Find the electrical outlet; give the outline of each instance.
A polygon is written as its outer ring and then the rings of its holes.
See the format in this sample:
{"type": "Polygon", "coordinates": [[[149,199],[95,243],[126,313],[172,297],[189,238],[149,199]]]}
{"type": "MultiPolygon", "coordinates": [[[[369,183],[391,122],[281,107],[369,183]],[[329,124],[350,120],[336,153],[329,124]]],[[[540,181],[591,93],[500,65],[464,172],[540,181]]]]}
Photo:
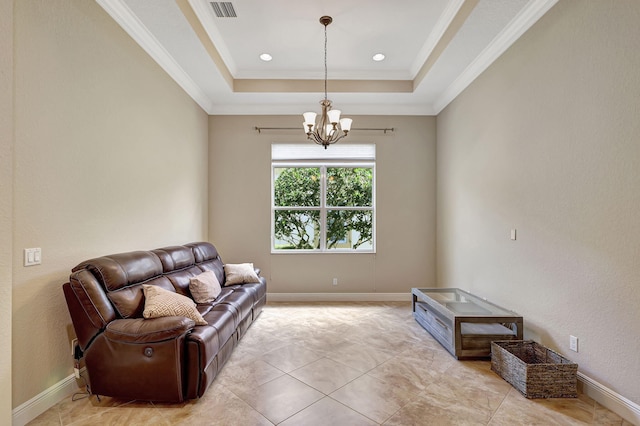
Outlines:
{"type": "Polygon", "coordinates": [[[338,278],[333,278],[332,284],[333,286],[337,286],[338,284],[338,278]]]}
{"type": "Polygon", "coordinates": [[[570,335],[569,349],[573,351],[578,352],[578,339],[576,336],[570,335]]]}

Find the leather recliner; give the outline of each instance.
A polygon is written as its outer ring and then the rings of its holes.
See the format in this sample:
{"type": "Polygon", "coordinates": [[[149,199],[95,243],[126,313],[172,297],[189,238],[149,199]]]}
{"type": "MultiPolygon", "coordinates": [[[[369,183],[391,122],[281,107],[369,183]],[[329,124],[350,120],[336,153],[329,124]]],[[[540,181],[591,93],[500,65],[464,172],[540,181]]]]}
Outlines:
{"type": "Polygon", "coordinates": [[[213,303],[196,305],[208,325],[196,325],[192,319],[176,316],[151,319],[143,319],[144,301],[143,284],[151,284],[190,297],[189,284],[191,278],[205,271],[213,271],[221,284],[225,282],[223,263],[215,247],[207,241],[146,251],[139,251],[110,255],[82,262],[72,270],[69,282],[62,286],[80,348],[86,365],[89,388],[92,394],[131,399],[174,402],[201,397],[229,358],[236,344],[259,314],[266,303],[266,279],[259,277],[260,282],[226,286],[213,303]]]}

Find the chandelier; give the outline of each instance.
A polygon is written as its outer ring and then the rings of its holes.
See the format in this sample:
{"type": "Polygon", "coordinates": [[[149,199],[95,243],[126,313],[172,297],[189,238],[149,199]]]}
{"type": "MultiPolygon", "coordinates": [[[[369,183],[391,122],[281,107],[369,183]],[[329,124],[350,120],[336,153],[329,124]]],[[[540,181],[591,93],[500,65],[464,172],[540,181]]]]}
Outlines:
{"type": "Polygon", "coordinates": [[[324,27],[324,99],[320,101],[322,112],[321,117],[316,125],[316,120],[317,114],[314,112],[306,112],[303,114],[304,120],[303,127],[309,139],[322,146],[326,149],[329,145],[337,142],[342,138],[346,137],[351,128],[352,119],[348,118],[344,118],[340,119],[341,111],[332,108],[332,102],[327,99],[327,27],[332,21],[331,16],[322,16],[319,21],[324,27]]]}

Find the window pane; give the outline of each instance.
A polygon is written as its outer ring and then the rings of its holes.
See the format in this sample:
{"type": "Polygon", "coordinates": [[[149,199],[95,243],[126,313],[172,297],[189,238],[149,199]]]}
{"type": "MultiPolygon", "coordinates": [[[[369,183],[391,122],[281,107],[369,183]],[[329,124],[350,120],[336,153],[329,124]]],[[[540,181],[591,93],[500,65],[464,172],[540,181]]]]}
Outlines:
{"type": "Polygon", "coordinates": [[[274,233],[275,237],[274,248],[279,250],[296,249],[319,249],[320,212],[316,210],[307,210],[303,211],[297,210],[275,210],[274,233]]]}
{"type": "Polygon", "coordinates": [[[327,206],[348,206],[371,207],[373,201],[372,196],[373,168],[361,168],[331,167],[327,169],[327,206]]]}
{"type": "Polygon", "coordinates": [[[316,207],[320,206],[320,169],[316,167],[314,168],[306,168],[288,167],[286,168],[274,168],[274,174],[275,178],[274,185],[274,205],[286,207],[308,207],[312,206],[316,207]]]}
{"type": "Polygon", "coordinates": [[[372,250],[372,211],[338,210],[329,210],[327,213],[327,249],[337,249],[372,250]]]}

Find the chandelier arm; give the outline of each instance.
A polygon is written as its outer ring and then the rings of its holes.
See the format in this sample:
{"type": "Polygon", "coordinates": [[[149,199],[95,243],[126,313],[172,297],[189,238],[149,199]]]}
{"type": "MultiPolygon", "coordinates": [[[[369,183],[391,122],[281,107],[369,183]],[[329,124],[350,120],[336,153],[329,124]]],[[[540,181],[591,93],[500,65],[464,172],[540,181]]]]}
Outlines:
{"type": "Polygon", "coordinates": [[[339,141],[348,135],[345,134],[347,133],[344,134],[339,136],[339,137],[326,140],[325,140],[318,138],[316,134],[308,135],[308,139],[319,145],[322,145],[325,149],[329,146],[327,145],[333,144],[339,141]]]}

